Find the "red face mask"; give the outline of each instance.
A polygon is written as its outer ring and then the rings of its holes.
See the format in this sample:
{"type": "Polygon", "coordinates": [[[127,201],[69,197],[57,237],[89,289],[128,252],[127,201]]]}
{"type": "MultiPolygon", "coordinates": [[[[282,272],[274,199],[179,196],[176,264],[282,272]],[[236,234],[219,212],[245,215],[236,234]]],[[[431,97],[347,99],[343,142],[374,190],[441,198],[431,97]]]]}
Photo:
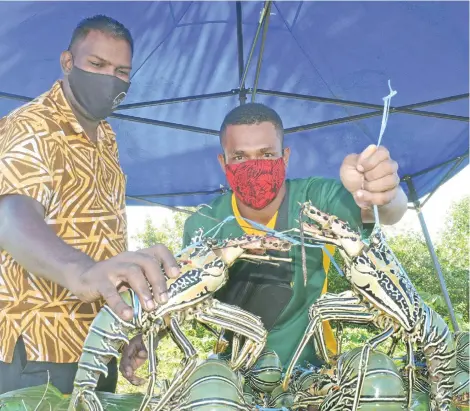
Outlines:
{"type": "Polygon", "coordinates": [[[273,201],[277,195],[285,179],[285,164],[282,157],[275,160],[266,159],[254,160],[249,160],[241,163],[233,164],[227,164],[225,168],[228,182],[238,199],[248,206],[254,209],[259,210],[263,209],[273,201]]]}

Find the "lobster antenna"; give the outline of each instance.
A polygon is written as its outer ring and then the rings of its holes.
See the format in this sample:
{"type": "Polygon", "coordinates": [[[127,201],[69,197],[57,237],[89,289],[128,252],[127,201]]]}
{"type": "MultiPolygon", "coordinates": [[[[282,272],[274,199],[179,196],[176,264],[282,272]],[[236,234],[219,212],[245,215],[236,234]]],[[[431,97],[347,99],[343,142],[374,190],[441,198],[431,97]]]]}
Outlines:
{"type": "MultiPolygon", "coordinates": [[[[384,102],[384,107],[381,125],[381,128],[377,144],[377,147],[379,147],[388,121],[389,112],[390,108],[390,102],[393,97],[397,94],[398,91],[392,90],[390,80],[388,80],[388,84],[390,92],[389,95],[383,98],[384,102]]],[[[378,209],[377,205],[373,204],[373,209],[375,221],[375,228],[379,227],[380,225],[378,209]]]]}
{"type": "MultiPolygon", "coordinates": [[[[42,396],[40,401],[35,408],[34,411],[38,411],[41,404],[43,402],[49,387],[50,379],[50,374],[48,369],[47,371],[47,382],[45,390],[42,396]]],[[[25,405],[24,401],[23,399],[23,404],[25,408],[26,409],[27,409],[25,405]]],[[[51,405],[50,406],[51,408],[51,405]]]]}
{"type": "Polygon", "coordinates": [[[307,284],[307,278],[308,272],[307,274],[306,256],[305,243],[304,230],[302,222],[303,210],[303,205],[300,209],[299,214],[299,226],[300,230],[301,250],[302,264],[302,268],[304,283],[304,288],[307,284]]]}

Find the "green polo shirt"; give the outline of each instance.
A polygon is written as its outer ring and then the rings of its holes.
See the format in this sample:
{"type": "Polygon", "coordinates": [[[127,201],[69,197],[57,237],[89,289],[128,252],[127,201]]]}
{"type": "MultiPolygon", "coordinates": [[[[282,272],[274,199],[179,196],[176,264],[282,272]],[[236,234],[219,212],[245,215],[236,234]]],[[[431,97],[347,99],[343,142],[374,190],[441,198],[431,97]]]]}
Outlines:
{"type": "MultiPolygon", "coordinates": [[[[289,363],[308,325],[308,309],[320,296],[326,275],[323,265],[322,249],[318,248],[306,248],[308,278],[306,287],[304,283],[302,267],[301,246],[294,246],[289,253],[293,266],[293,294],[291,300],[282,312],[268,335],[267,348],[276,351],[285,367],[289,363]]],[[[299,216],[300,204],[310,200],[312,205],[325,212],[336,216],[350,224],[352,228],[362,231],[361,211],[350,194],[338,180],[314,177],[311,178],[287,180],[288,188],[288,228],[298,227],[297,220],[299,216]]],[[[233,192],[229,191],[215,199],[208,207],[202,207],[201,211],[205,216],[197,213],[188,218],[185,223],[184,232],[183,247],[189,245],[197,230],[202,229],[206,232],[229,216],[233,216],[233,212],[231,200],[233,192]]],[[[245,233],[235,219],[223,225],[216,235],[209,236],[219,239],[241,236],[245,233]]],[[[308,344],[304,350],[299,360],[299,364],[306,360],[314,364],[320,364],[314,352],[313,344],[308,344]]],[[[236,272],[233,266],[229,273],[236,272]]]]}

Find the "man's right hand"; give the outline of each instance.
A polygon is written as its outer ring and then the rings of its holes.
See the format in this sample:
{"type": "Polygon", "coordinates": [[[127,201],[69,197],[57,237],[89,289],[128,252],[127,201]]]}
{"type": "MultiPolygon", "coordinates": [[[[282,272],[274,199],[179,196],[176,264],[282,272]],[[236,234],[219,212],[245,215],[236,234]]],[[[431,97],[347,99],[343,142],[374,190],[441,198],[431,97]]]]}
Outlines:
{"type": "Polygon", "coordinates": [[[45,210],[41,204],[32,198],[20,195],[0,196],[0,250],[5,250],[26,270],[38,276],[58,284],[69,290],[84,302],[91,302],[103,297],[111,309],[124,320],[132,320],[133,311],[118,294],[129,287],[133,289],[139,298],[144,310],[152,310],[155,306],[148,283],[152,288],[153,294],[157,303],[164,304],[168,298],[165,278],[160,267],[163,266],[168,277],[173,278],[179,275],[179,270],[175,259],[169,250],[162,244],[134,252],[125,252],[101,262],[96,262],[87,255],[67,244],[57,236],[44,220],[45,210]]]}
{"type": "Polygon", "coordinates": [[[169,278],[176,278],[180,272],[176,260],[168,249],[162,243],[152,247],[134,252],[125,252],[102,262],[91,262],[84,267],[80,264],[75,273],[71,278],[71,283],[67,288],[83,302],[92,302],[102,297],[113,311],[124,320],[130,321],[133,317],[133,311],[124,301],[118,293],[130,287],[138,296],[144,310],[150,311],[155,308],[155,301],[159,304],[165,304],[168,300],[166,280],[161,268],[162,265],[169,278]],[[147,284],[151,285],[152,292],[147,284]]]}

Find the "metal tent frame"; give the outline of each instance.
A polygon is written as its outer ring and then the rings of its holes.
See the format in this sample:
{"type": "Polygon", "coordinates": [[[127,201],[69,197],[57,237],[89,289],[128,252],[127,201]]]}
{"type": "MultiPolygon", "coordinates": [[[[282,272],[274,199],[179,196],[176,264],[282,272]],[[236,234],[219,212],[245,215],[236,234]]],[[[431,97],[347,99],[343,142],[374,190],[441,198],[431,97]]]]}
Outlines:
{"type": "MultiPolygon", "coordinates": [[[[299,125],[285,129],[285,133],[288,134],[356,121],[382,115],[383,106],[379,105],[356,101],[338,99],[261,89],[257,88],[262,64],[264,48],[268,31],[272,1],[265,0],[262,12],[246,63],[244,61],[242,18],[242,1],[235,1],[238,55],[239,87],[228,91],[127,104],[120,105],[116,111],[122,111],[139,108],[182,103],[199,100],[216,99],[238,95],[240,104],[245,104],[249,95],[254,103],[257,94],[310,101],[320,103],[356,107],[374,110],[363,114],[342,117],[331,120],[299,125]],[[256,47],[259,42],[259,50],[253,87],[247,88],[245,82],[256,47]]],[[[413,174],[403,176],[400,181],[407,185],[412,206],[407,208],[416,210],[428,249],[438,276],[439,282],[450,316],[454,330],[458,332],[459,328],[446,286],[444,277],[421,210],[425,204],[441,185],[450,179],[455,171],[469,155],[468,149],[464,154],[413,174]],[[447,166],[451,167],[433,191],[422,201],[418,198],[413,181],[417,177],[447,166]]],[[[397,113],[438,118],[454,121],[469,122],[469,117],[446,114],[437,112],[418,110],[425,107],[469,98],[470,93],[464,93],[432,100],[396,107],[390,107],[390,114],[397,113]]],[[[182,130],[201,134],[218,135],[218,130],[121,114],[115,112],[110,117],[120,120],[182,130]]],[[[127,199],[154,206],[159,206],[181,212],[192,213],[187,210],[162,204],[148,199],[180,195],[213,194],[222,193],[223,189],[210,191],[164,194],[153,194],[136,196],[126,195],[127,199]]],[[[28,102],[33,98],[15,94],[0,92],[0,98],[28,102]]]]}

